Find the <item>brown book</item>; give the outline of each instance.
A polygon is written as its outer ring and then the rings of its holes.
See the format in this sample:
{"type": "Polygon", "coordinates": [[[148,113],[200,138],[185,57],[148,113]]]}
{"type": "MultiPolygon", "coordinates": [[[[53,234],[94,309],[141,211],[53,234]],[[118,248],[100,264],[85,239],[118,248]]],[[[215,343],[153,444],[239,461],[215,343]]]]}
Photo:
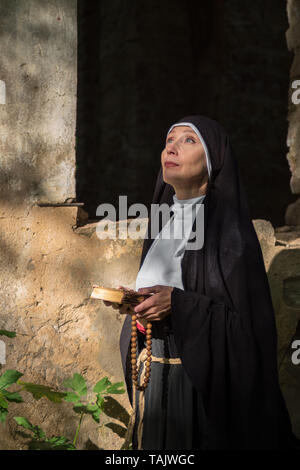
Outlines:
{"type": "Polygon", "coordinates": [[[129,291],[120,289],[104,287],[105,286],[94,286],[91,294],[91,298],[103,300],[117,303],[122,304],[128,304],[133,306],[137,305],[152,294],[145,294],[141,295],[136,291],[129,291]]]}

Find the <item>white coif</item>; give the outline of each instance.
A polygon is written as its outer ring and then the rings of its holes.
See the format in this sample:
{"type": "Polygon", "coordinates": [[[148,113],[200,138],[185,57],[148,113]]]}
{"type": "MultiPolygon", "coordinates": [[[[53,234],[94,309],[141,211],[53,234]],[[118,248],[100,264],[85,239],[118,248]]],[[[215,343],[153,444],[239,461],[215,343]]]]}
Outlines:
{"type": "Polygon", "coordinates": [[[156,285],[162,285],[176,287],[184,289],[182,281],[181,262],[192,228],[197,213],[206,195],[202,195],[195,198],[180,200],[174,194],[173,198],[174,204],[170,207],[174,214],[164,226],[160,233],[155,238],[150,248],[138,273],[136,280],[136,290],[143,287],[150,287],[156,285]]]}

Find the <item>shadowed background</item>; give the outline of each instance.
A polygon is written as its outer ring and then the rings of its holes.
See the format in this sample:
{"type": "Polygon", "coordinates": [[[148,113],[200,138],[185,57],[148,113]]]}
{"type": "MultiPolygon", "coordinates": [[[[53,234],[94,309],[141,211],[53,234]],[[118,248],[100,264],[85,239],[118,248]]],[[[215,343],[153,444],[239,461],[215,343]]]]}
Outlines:
{"type": "Polygon", "coordinates": [[[167,130],[173,122],[187,114],[204,114],[219,121],[228,132],[240,165],[249,200],[253,218],[265,218],[277,226],[284,224],[284,212],[288,204],[297,198],[291,194],[289,182],[290,176],[286,148],[289,75],[293,54],[287,50],[285,33],[288,28],[286,5],[282,0],[243,2],[232,0],[190,0],[186,2],[179,0],[117,0],[109,3],[96,0],[92,2],[78,1],[78,92],[77,115],[77,166],[76,179],[77,201],[83,201],[91,219],[96,219],[96,206],[108,202],[118,206],[118,195],[128,195],[128,205],[137,202],[150,204],[167,130]]]}

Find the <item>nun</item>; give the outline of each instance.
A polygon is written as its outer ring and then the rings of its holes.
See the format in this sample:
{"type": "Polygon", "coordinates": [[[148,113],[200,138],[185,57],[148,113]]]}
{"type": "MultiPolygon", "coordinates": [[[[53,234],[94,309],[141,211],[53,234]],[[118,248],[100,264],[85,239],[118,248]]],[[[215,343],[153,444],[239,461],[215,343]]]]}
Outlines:
{"type": "MultiPolygon", "coordinates": [[[[192,115],[180,119],[169,128],[161,158],[161,167],[158,174],[152,204],[168,204],[171,216],[165,225],[162,221],[158,235],[151,237],[151,214],[148,223],[147,236],[144,240],[140,266],[136,281],[136,290],[143,294],[152,294],[126,316],[120,336],[120,351],[129,400],[134,408],[132,428],[132,448],[145,450],[282,449],[299,448],[299,442],[292,432],[290,418],[279,385],[277,362],[277,336],[275,318],[269,286],[260,245],[251,219],[245,191],[235,156],[228,136],[220,123],[201,115],[192,115]],[[143,353],[146,344],[144,327],[147,321],[152,322],[152,356],[150,380],[145,391],[138,391],[132,384],[130,355],[131,313],[137,314],[138,328],[139,379],[143,372],[143,353]],[[160,236],[167,228],[174,236],[169,238],[160,236]],[[193,236],[203,241],[195,248],[192,243],[193,236]],[[181,239],[175,236],[185,220],[181,239]]],[[[127,313],[121,306],[120,313],[127,313]]]]}

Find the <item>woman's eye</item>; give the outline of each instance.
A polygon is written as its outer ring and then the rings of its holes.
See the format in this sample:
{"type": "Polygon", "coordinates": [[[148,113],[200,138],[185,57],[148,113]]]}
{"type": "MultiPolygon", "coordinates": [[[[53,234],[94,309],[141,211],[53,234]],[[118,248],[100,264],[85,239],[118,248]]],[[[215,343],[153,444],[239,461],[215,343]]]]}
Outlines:
{"type": "MultiPolygon", "coordinates": [[[[195,141],[193,137],[186,137],[186,140],[191,140],[194,144],[195,142],[195,141]]],[[[167,143],[172,140],[172,138],[168,138],[166,141],[166,143],[167,143]]]]}

